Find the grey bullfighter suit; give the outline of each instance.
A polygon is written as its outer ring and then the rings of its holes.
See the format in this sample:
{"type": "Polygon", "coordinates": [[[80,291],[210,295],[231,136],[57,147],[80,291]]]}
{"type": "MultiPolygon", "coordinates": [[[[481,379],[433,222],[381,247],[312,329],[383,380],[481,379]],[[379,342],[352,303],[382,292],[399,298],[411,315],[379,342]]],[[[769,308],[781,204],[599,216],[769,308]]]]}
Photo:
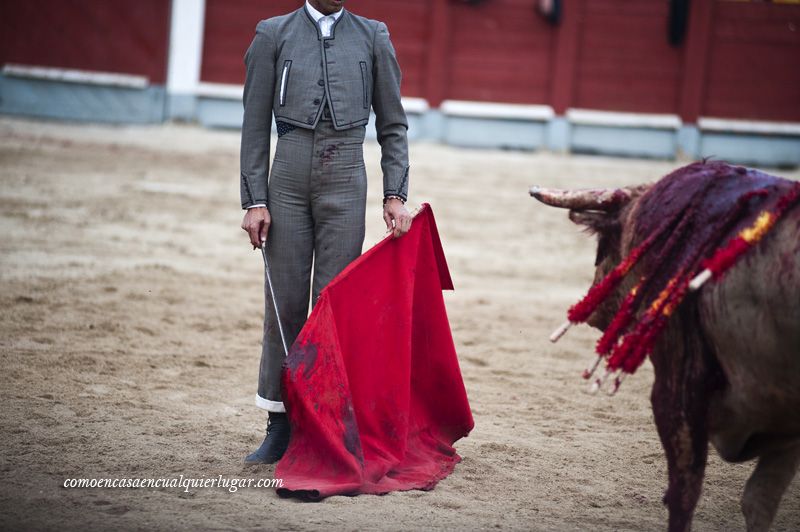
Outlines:
{"type": "MultiPolygon", "coordinates": [[[[362,147],[371,107],[375,111],[378,140],[381,145],[384,195],[406,199],[408,183],[407,121],[400,99],[401,74],[386,25],[342,10],[326,36],[306,5],[289,14],[261,21],[245,57],[247,72],[244,93],[244,117],[241,148],[241,199],[243,208],[266,204],[272,219],[267,244],[275,294],[289,345],[293,342],[307,318],[312,264],[314,268],[312,301],[316,301],[321,289],[351,261],[360,255],[365,233],[366,176],[362,147]],[[274,113],[279,137],[271,172],[269,168],[271,121],[274,113]]],[[[271,412],[283,412],[280,377],[284,354],[271,299],[267,293],[263,346],[256,405],[271,412]]]]}

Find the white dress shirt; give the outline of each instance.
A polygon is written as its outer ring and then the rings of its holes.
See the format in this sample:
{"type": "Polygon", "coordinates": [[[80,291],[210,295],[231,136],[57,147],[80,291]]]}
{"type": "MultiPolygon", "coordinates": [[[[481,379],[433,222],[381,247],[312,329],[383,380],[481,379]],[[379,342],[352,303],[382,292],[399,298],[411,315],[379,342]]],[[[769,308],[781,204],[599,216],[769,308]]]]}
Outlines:
{"type": "MultiPolygon", "coordinates": [[[[323,37],[330,37],[331,33],[331,29],[336,20],[342,15],[343,9],[340,10],[330,15],[325,15],[317,10],[306,0],[305,7],[314,20],[319,24],[323,37]]],[[[249,206],[248,209],[267,206],[264,204],[254,204],[256,205],[249,206]]]]}
{"type": "Polygon", "coordinates": [[[307,0],[305,6],[307,10],[312,17],[319,25],[323,36],[326,37],[330,37],[331,33],[331,29],[336,20],[342,15],[343,9],[340,10],[327,16],[315,9],[307,0]]]}

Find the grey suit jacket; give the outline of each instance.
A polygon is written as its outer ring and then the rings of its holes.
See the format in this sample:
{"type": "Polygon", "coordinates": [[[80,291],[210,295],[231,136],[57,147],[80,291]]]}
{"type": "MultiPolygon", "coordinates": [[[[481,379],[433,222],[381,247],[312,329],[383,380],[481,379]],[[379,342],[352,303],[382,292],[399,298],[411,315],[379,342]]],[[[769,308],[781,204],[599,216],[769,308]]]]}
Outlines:
{"type": "Polygon", "coordinates": [[[386,25],[345,11],[333,25],[330,37],[324,38],[305,6],[291,13],[258,22],[256,34],[245,55],[246,79],[243,98],[244,112],[241,147],[241,200],[243,208],[267,201],[267,181],[269,173],[271,118],[304,128],[313,129],[320,119],[325,103],[329,105],[335,130],[342,130],[367,124],[371,107],[375,110],[377,135],[382,151],[381,165],[383,171],[384,195],[396,195],[406,199],[408,186],[408,169],[407,120],[402,106],[400,93],[401,73],[386,25]]]}

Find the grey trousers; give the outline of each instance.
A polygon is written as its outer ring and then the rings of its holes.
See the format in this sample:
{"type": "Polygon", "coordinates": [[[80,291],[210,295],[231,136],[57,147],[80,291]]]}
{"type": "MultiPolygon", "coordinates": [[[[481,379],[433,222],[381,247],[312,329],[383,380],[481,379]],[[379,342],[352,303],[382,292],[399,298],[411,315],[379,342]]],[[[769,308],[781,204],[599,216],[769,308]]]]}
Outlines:
{"type": "MultiPolygon", "coordinates": [[[[364,125],[343,131],[334,131],[331,121],[319,121],[315,130],[296,128],[281,136],[278,140],[268,186],[268,208],[272,219],[267,241],[267,250],[275,294],[288,348],[294,341],[308,317],[310,289],[315,304],[321,290],[352,261],[360,255],[364,239],[367,180],[363,157],[364,125]]],[[[265,281],[265,321],[256,405],[269,411],[284,412],[281,394],[281,372],[284,360],[284,352],[268,285],[265,281]]]]}

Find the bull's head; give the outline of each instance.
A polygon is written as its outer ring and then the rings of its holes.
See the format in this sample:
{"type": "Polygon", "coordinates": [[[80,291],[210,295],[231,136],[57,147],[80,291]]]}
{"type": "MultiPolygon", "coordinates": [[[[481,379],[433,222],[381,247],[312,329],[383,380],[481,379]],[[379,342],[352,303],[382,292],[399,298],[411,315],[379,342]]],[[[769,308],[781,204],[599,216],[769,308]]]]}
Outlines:
{"type": "MultiPolygon", "coordinates": [[[[626,228],[630,229],[631,224],[626,223],[636,198],[646,191],[650,185],[612,189],[593,189],[563,190],[531,187],[530,195],[547,205],[569,209],[569,218],[575,223],[584,227],[590,232],[598,236],[598,245],[595,263],[596,269],[594,282],[597,283],[621,261],[631,237],[624,232],[626,228]]],[[[590,326],[605,330],[613,317],[613,309],[602,304],[587,322],[590,326]]]]}

